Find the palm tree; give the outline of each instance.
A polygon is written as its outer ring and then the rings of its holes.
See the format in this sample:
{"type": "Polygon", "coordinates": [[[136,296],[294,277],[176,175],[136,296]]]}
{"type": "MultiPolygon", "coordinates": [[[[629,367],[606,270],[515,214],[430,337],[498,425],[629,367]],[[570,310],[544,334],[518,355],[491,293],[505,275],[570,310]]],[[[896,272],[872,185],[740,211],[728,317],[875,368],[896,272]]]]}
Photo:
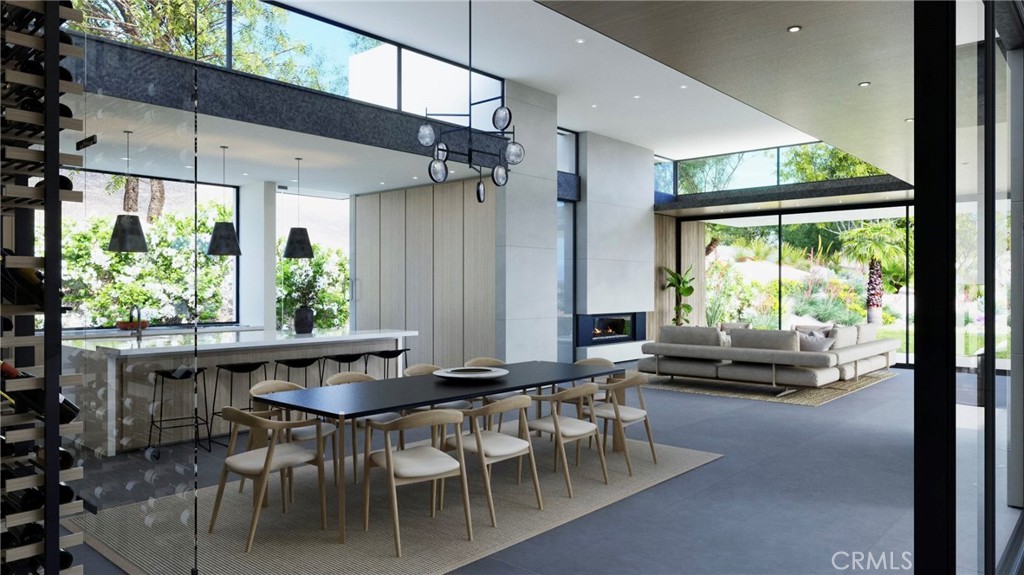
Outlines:
{"type": "Polygon", "coordinates": [[[882,295],[883,291],[882,270],[883,261],[887,263],[905,260],[905,234],[890,220],[880,220],[864,223],[859,226],[844,231],[838,236],[842,243],[842,252],[845,258],[868,265],[867,300],[867,323],[881,323],[882,315],[882,295]]]}

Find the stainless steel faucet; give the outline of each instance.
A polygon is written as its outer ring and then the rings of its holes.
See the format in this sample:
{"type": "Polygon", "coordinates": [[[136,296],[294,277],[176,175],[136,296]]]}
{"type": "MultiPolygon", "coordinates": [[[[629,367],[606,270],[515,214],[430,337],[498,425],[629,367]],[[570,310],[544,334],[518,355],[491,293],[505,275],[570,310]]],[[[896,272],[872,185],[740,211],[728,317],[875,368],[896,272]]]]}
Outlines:
{"type": "Polygon", "coordinates": [[[128,319],[129,323],[135,322],[135,326],[132,331],[138,341],[141,342],[142,334],[142,321],[141,310],[138,305],[132,305],[129,312],[129,317],[128,319]]]}

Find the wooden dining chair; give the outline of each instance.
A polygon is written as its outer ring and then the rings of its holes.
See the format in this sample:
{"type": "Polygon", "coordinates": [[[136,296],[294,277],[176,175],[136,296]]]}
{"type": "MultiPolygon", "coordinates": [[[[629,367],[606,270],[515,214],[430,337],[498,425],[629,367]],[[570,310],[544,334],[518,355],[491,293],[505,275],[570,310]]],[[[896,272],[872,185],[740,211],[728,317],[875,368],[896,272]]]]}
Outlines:
{"type": "MultiPolygon", "coordinates": [[[[475,409],[463,411],[464,416],[470,420],[470,431],[463,434],[463,450],[478,454],[492,526],[496,527],[496,514],[492,495],[491,476],[492,464],[515,458],[517,459],[517,484],[521,484],[522,459],[524,455],[528,457],[538,508],[543,511],[543,503],[534,454],[527,423],[527,411],[532,402],[528,396],[520,394],[475,409]],[[478,420],[483,419],[489,422],[493,415],[510,411],[518,411],[519,431],[518,436],[504,434],[487,429],[483,429],[478,420]]],[[[447,437],[446,446],[452,449],[457,448],[458,437],[447,437]]]]}
{"type": "MultiPolygon", "coordinates": [[[[354,483],[358,483],[358,453],[357,430],[366,427],[366,422],[371,420],[381,422],[389,422],[402,416],[398,412],[385,412],[351,420],[351,449],[353,460],[352,474],[354,483]]],[[[360,382],[377,381],[374,377],[362,372],[340,372],[330,376],[323,385],[329,386],[360,382]]],[[[404,444],[404,437],[401,443],[404,444]]]]}
{"type": "MultiPolygon", "coordinates": [[[[249,392],[253,402],[254,408],[264,410],[273,409],[268,405],[258,400],[260,396],[276,392],[305,389],[304,386],[286,380],[266,380],[253,386],[249,392]]],[[[334,482],[338,481],[340,476],[338,472],[337,463],[339,459],[339,447],[335,439],[336,423],[324,421],[321,427],[322,438],[325,442],[330,439],[334,461],[334,482]]],[[[317,431],[310,426],[289,431],[285,436],[285,441],[302,442],[314,439],[317,431]]],[[[245,478],[240,481],[239,492],[244,488],[245,478]]],[[[291,414],[285,410],[285,420],[291,420],[291,414]]],[[[322,450],[327,451],[322,446],[322,450]]]]}
{"type": "Polygon", "coordinates": [[[654,463],[658,463],[652,434],[650,421],[642,393],[642,386],[646,381],[646,376],[640,372],[630,377],[598,386],[606,392],[608,401],[603,403],[596,403],[593,407],[583,406],[585,414],[593,413],[597,418],[603,419],[603,440],[607,447],[608,421],[614,422],[615,432],[623,440],[622,444],[629,475],[633,474],[632,465],[624,430],[626,426],[642,422],[644,423],[654,463]],[[626,404],[626,391],[635,388],[638,399],[638,407],[633,407],[626,404]]]}
{"type": "Polygon", "coordinates": [[[532,400],[542,403],[550,403],[550,415],[528,421],[528,429],[551,434],[556,444],[555,471],[561,461],[569,497],[573,498],[573,491],[564,447],[566,442],[576,442],[576,464],[579,465],[580,457],[580,440],[591,437],[596,437],[599,456],[605,483],[609,482],[604,451],[593,410],[593,396],[598,390],[597,384],[588,382],[553,394],[530,396],[532,400]],[[577,398],[583,399],[585,405],[591,408],[587,419],[562,415],[561,410],[562,404],[577,398]]]}
{"type": "MultiPolygon", "coordinates": [[[[430,409],[453,409],[458,410],[469,409],[473,407],[472,402],[464,400],[456,400],[448,402],[415,408],[410,411],[416,411],[430,409]]],[[[407,377],[426,375],[432,374],[442,368],[432,364],[413,364],[405,369],[403,373],[407,377]]]]}
{"type": "MultiPolygon", "coordinates": [[[[506,365],[503,361],[495,358],[482,356],[472,358],[464,363],[466,367],[500,367],[506,365]]],[[[523,394],[522,390],[503,392],[481,397],[482,403],[486,405],[493,403],[512,397],[523,394]]],[[[496,412],[498,416],[498,429],[500,432],[504,412],[496,412]]],[[[492,421],[493,417],[489,417],[487,424],[488,429],[492,429],[492,421]]]]}
{"type": "Polygon", "coordinates": [[[387,473],[396,555],[401,558],[401,546],[397,494],[397,486],[431,481],[431,517],[435,516],[437,508],[438,480],[448,477],[458,476],[460,480],[468,540],[473,541],[472,523],[463,449],[463,437],[461,433],[455,432],[455,458],[440,449],[447,424],[455,425],[458,431],[464,415],[456,410],[436,409],[408,415],[387,423],[368,421],[365,435],[365,453],[369,454],[364,460],[364,531],[369,529],[371,469],[375,467],[383,468],[387,473]],[[432,443],[399,450],[393,449],[392,432],[409,430],[416,428],[431,428],[432,443]],[[375,430],[384,433],[384,450],[371,453],[372,435],[375,430]]]}
{"type": "Polygon", "coordinates": [[[317,466],[321,517],[321,529],[326,529],[326,498],[323,455],[322,422],[316,418],[293,421],[277,420],[272,418],[281,415],[279,411],[246,412],[226,405],[223,410],[223,416],[230,424],[231,429],[226,458],[222,470],[208,531],[213,532],[221,504],[225,485],[230,472],[254,480],[253,501],[253,515],[245,549],[250,552],[267,490],[270,473],[280,472],[281,480],[282,512],[287,512],[287,506],[293,490],[292,469],[297,466],[308,464],[317,466]],[[308,427],[314,428],[316,432],[315,450],[306,449],[299,444],[283,442],[286,433],[308,427]],[[251,439],[256,438],[255,444],[263,437],[266,444],[261,447],[254,447],[238,453],[234,452],[241,429],[247,427],[251,439]]]}

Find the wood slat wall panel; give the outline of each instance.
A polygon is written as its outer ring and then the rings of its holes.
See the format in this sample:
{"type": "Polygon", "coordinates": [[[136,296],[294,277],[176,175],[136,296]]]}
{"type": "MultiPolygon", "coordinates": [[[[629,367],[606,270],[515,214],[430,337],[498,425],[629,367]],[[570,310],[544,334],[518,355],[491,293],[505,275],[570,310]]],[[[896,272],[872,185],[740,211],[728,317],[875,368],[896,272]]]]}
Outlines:
{"type": "Polygon", "coordinates": [[[706,325],[705,312],[706,289],[705,280],[705,226],[704,222],[683,222],[680,230],[679,247],[681,258],[681,266],[679,271],[685,271],[692,263],[694,280],[693,284],[694,294],[687,301],[693,308],[690,317],[690,325],[701,326],[706,325]]]}
{"type": "Polygon", "coordinates": [[[463,352],[463,280],[464,276],[463,239],[463,181],[434,186],[434,255],[433,259],[434,307],[434,363],[443,367],[461,366],[464,361],[463,352]]]}
{"type": "Polygon", "coordinates": [[[356,241],[354,249],[355,261],[352,272],[355,279],[353,299],[355,315],[354,330],[380,329],[380,228],[381,224],[380,203],[380,194],[355,196],[355,235],[356,241]]]}
{"type": "Polygon", "coordinates": [[[406,324],[406,191],[400,190],[381,194],[380,203],[380,326],[386,329],[404,329],[406,324]]]}
{"type": "Polygon", "coordinates": [[[419,336],[409,339],[410,350],[407,355],[407,363],[433,363],[434,322],[433,271],[433,186],[427,186],[406,190],[405,274],[406,280],[405,300],[406,328],[419,331],[419,336]]]}
{"type": "Polygon", "coordinates": [[[676,250],[678,246],[675,217],[655,215],[655,311],[649,316],[647,326],[647,339],[656,340],[660,326],[670,325],[674,312],[674,297],[671,291],[663,289],[666,279],[663,267],[675,268],[676,250]]]}
{"type": "Polygon", "coordinates": [[[496,213],[495,186],[489,181],[485,181],[487,201],[482,204],[476,201],[475,182],[467,181],[464,187],[464,298],[463,302],[464,336],[464,359],[480,356],[494,357],[496,342],[496,213]]]}

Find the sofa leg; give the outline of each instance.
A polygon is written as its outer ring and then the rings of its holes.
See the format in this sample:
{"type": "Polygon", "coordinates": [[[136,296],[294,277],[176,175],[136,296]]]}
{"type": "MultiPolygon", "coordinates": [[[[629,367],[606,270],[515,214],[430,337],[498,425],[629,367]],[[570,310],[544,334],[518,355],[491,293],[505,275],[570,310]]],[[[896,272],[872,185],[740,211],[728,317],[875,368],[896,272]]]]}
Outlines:
{"type": "Polygon", "coordinates": [[[799,390],[792,388],[784,388],[781,392],[775,395],[775,397],[781,397],[794,393],[799,390]]]}

